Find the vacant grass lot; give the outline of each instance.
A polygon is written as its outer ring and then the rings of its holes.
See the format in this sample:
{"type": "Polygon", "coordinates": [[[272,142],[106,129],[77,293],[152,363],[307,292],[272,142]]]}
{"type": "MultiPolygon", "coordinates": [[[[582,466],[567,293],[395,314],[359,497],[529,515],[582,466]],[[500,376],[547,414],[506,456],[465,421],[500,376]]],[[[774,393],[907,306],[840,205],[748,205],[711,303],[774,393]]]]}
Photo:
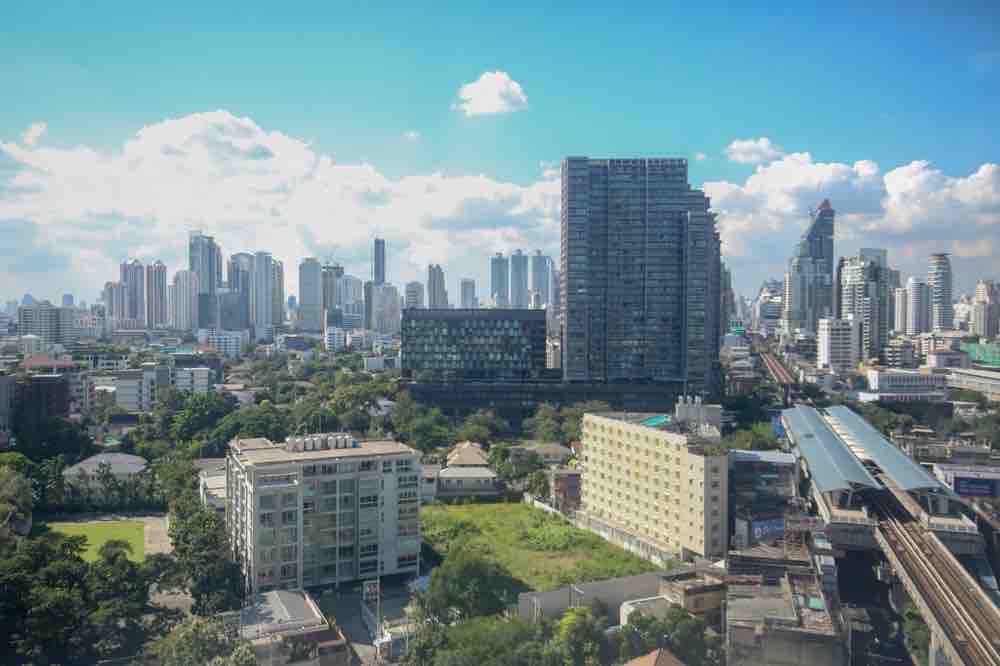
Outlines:
{"type": "Polygon", "coordinates": [[[486,550],[529,590],[547,590],[571,584],[654,571],[657,567],[605,541],[598,536],[575,527],[566,521],[524,504],[434,505],[421,510],[422,531],[425,540],[440,556],[445,556],[450,545],[461,539],[469,539],[469,544],[486,550]]]}
{"type": "Polygon", "coordinates": [[[97,559],[99,550],[104,543],[113,540],[122,540],[128,542],[132,548],[130,559],[137,562],[144,561],[144,524],[139,521],[93,521],[91,522],[70,522],[48,523],[44,526],[51,530],[70,536],[86,536],[87,544],[83,557],[86,561],[93,561],[97,559]]]}

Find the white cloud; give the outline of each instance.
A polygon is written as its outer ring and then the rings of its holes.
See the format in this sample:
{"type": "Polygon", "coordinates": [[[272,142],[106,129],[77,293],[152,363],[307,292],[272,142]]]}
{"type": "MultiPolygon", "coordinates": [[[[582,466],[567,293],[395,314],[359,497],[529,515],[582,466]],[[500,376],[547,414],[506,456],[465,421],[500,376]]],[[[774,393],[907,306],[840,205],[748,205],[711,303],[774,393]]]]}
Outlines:
{"type": "Polygon", "coordinates": [[[404,132],[402,136],[406,140],[415,142],[420,140],[421,136],[419,132],[413,130],[409,130],[404,132]]]}
{"type": "Polygon", "coordinates": [[[753,164],[768,162],[780,158],[785,154],[782,148],[772,143],[768,137],[761,137],[756,139],[736,139],[727,146],[725,153],[729,160],[740,163],[753,164]]]}
{"type": "Polygon", "coordinates": [[[0,160],[12,161],[16,169],[6,182],[0,174],[0,224],[28,239],[44,239],[45,246],[64,254],[69,266],[46,277],[44,286],[33,276],[6,267],[6,248],[0,246],[0,281],[12,294],[45,287],[93,295],[105,281],[116,278],[118,260],[133,255],[145,260],[162,258],[172,271],[186,264],[186,233],[192,228],[216,235],[226,255],[243,250],[268,249],[285,262],[289,294],[297,292],[297,264],[304,255],[333,256],[359,277],[368,272],[370,238],[375,230],[387,237],[391,250],[390,277],[396,284],[425,277],[427,263],[443,263],[451,290],[461,277],[476,277],[485,295],[488,258],[493,252],[518,247],[558,252],[559,180],[550,173],[527,187],[482,176],[413,175],[391,180],[369,164],[342,164],[297,138],[258,126],[253,120],[217,110],[166,120],[143,128],[110,153],[86,147],[60,148],[0,143],[0,160]]]}
{"type": "Polygon", "coordinates": [[[458,100],[454,106],[459,109],[467,116],[516,112],[526,109],[528,104],[528,99],[520,84],[511,78],[507,72],[502,71],[485,72],[475,81],[462,85],[458,92],[458,100]]]}
{"type": "Polygon", "coordinates": [[[697,161],[703,161],[707,159],[707,157],[706,153],[702,152],[696,152],[694,155],[694,159],[697,161]]]}
{"type": "Polygon", "coordinates": [[[29,126],[22,136],[22,142],[28,146],[34,146],[47,132],[47,124],[44,122],[35,122],[29,126]]]}

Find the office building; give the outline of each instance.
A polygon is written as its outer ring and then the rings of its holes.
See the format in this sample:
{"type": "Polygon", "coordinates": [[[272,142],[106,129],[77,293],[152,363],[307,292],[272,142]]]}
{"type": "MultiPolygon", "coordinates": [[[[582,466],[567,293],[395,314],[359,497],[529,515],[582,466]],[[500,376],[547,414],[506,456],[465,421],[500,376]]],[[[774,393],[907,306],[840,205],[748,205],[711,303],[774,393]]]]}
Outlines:
{"type": "Polygon", "coordinates": [[[179,270],[174,274],[173,283],[170,289],[171,321],[171,327],[177,330],[190,331],[196,328],[198,323],[198,297],[200,292],[197,273],[189,270],[179,270]]]}
{"type": "Polygon", "coordinates": [[[140,323],[140,327],[146,324],[146,301],[145,268],[139,260],[135,259],[130,261],[124,262],[120,265],[120,282],[124,289],[124,312],[122,318],[136,321],[140,323]]]}
{"type": "Polygon", "coordinates": [[[674,558],[719,557],[728,551],[728,458],[724,450],[710,444],[718,439],[718,431],[708,434],[712,427],[688,423],[681,427],[671,415],[622,413],[587,414],[582,423],[583,460],[582,471],[582,522],[606,538],[654,562],[665,562],[674,558]]]}
{"type": "Polygon", "coordinates": [[[219,331],[204,331],[204,335],[199,335],[199,342],[214,350],[223,356],[230,359],[239,359],[244,345],[249,343],[249,338],[245,331],[239,330],[221,330],[219,331]]]}
{"type": "Polygon", "coordinates": [[[817,344],[817,367],[829,369],[838,374],[850,373],[856,370],[861,359],[864,339],[861,323],[852,316],[845,319],[820,319],[817,344]]]}
{"type": "Polygon", "coordinates": [[[145,292],[144,299],[146,312],[144,316],[147,327],[153,329],[166,327],[168,322],[167,297],[167,270],[162,261],[158,260],[145,267],[145,292]]]}
{"type": "Polygon", "coordinates": [[[428,303],[428,307],[432,309],[443,309],[449,307],[447,291],[445,287],[445,278],[443,270],[440,265],[432,264],[428,266],[428,279],[427,283],[428,303]]]}
{"type": "Polygon", "coordinates": [[[306,257],[299,264],[298,330],[319,333],[323,331],[325,327],[323,281],[323,271],[319,260],[313,257],[306,257]]]}
{"type": "Polygon", "coordinates": [[[719,312],[720,244],[708,198],[688,184],[686,159],[598,159],[571,156],[562,162],[561,250],[562,368],[565,381],[618,382],[670,382],[680,392],[716,394],[720,331],[719,312]]]}
{"type": "Polygon", "coordinates": [[[227,265],[227,286],[232,293],[236,294],[237,308],[237,319],[234,328],[238,330],[250,329],[252,322],[251,314],[253,307],[253,291],[254,257],[252,253],[242,252],[231,256],[227,265]]]}
{"type": "Polygon", "coordinates": [[[412,281],[406,284],[405,289],[404,305],[407,309],[424,307],[424,287],[422,283],[418,281],[412,281]]]}
{"type": "Polygon", "coordinates": [[[946,386],[947,378],[946,374],[901,370],[888,370],[870,369],[867,373],[868,390],[859,392],[857,399],[862,402],[939,402],[945,400],[947,396],[946,386]]]}
{"type": "Polygon", "coordinates": [[[894,296],[894,310],[893,331],[899,333],[905,333],[907,329],[908,313],[908,292],[906,288],[896,288],[893,290],[894,296]]]}
{"type": "Polygon", "coordinates": [[[274,318],[276,293],[275,285],[276,269],[274,260],[269,252],[257,252],[254,256],[253,297],[252,322],[256,341],[273,341],[275,322],[274,318]]]}
{"type": "Polygon", "coordinates": [[[344,276],[344,269],[342,265],[335,263],[325,263],[322,267],[322,285],[323,303],[324,307],[327,311],[331,311],[336,307],[342,307],[344,304],[340,282],[344,276]]]}
{"type": "Polygon", "coordinates": [[[272,266],[273,272],[273,282],[272,321],[274,327],[283,327],[286,319],[285,302],[284,273],[283,262],[279,260],[273,260],[272,266]]]}
{"type": "Polygon", "coordinates": [[[928,285],[914,277],[910,277],[907,283],[907,301],[906,314],[907,318],[906,331],[907,335],[917,335],[930,331],[930,316],[931,312],[928,285]]]}
{"type": "Polygon", "coordinates": [[[377,285],[383,285],[386,281],[386,244],[384,239],[376,237],[373,241],[372,276],[372,282],[377,285]]]}
{"type": "Polygon", "coordinates": [[[189,237],[189,270],[197,276],[197,308],[198,316],[193,328],[208,328],[216,326],[217,322],[213,320],[213,313],[216,309],[215,292],[221,281],[221,251],[212,236],[207,236],[198,231],[191,231],[189,237]]]}
{"type": "Polygon", "coordinates": [[[429,373],[441,378],[481,381],[505,381],[538,379],[545,369],[545,315],[544,311],[503,309],[479,309],[433,310],[405,310],[402,324],[401,363],[404,377],[429,373]]]}
{"type": "Polygon", "coordinates": [[[937,253],[931,255],[927,284],[929,293],[931,312],[930,330],[937,331],[953,330],[954,313],[952,298],[952,275],[950,259],[948,253],[937,253]]]}
{"type": "Polygon", "coordinates": [[[490,298],[492,306],[498,308],[505,308],[510,307],[510,280],[509,271],[510,261],[501,253],[499,252],[491,258],[490,266],[491,270],[491,291],[490,298]]]}
{"type": "Polygon", "coordinates": [[[370,322],[367,328],[377,333],[387,335],[394,335],[400,332],[401,301],[398,291],[395,286],[388,284],[377,285],[369,283],[366,288],[370,285],[371,299],[370,322]]]}
{"type": "Polygon", "coordinates": [[[812,212],[809,226],[797,245],[796,253],[790,260],[786,274],[783,305],[782,326],[787,333],[800,329],[815,332],[820,318],[834,317],[834,242],[835,212],[828,200],[824,200],[816,211],[812,212]]]}
{"type": "Polygon", "coordinates": [[[909,369],[916,368],[919,363],[918,353],[910,339],[903,337],[897,337],[889,341],[882,351],[881,360],[882,364],[890,368],[901,369],[909,369]]]}
{"type": "Polygon", "coordinates": [[[327,352],[338,352],[342,351],[346,348],[347,338],[346,330],[342,328],[332,327],[328,327],[325,332],[324,339],[324,346],[327,352]]]}
{"type": "Polygon", "coordinates": [[[38,336],[43,347],[48,347],[55,344],[68,345],[76,342],[78,336],[74,324],[75,313],[73,308],[66,308],[54,306],[48,301],[36,301],[32,304],[19,306],[17,313],[18,317],[18,334],[22,336],[29,335],[38,336]]]}
{"type": "Polygon", "coordinates": [[[1000,334],[1000,290],[993,280],[979,280],[977,285],[972,306],[971,332],[975,335],[987,338],[992,338],[1000,334]]]}
{"type": "Polygon", "coordinates": [[[460,282],[460,307],[463,309],[473,309],[478,307],[478,301],[476,295],[476,284],[474,279],[468,278],[463,278],[460,282]]]}
{"type": "Polygon", "coordinates": [[[35,432],[43,424],[53,419],[69,417],[70,411],[71,395],[68,376],[62,374],[33,374],[18,380],[14,388],[14,421],[22,431],[35,432]]]}
{"type": "Polygon", "coordinates": [[[530,267],[531,267],[530,292],[538,295],[543,307],[547,307],[550,302],[551,258],[542,254],[541,250],[536,250],[535,254],[531,256],[530,267]]]}
{"type": "Polygon", "coordinates": [[[835,283],[835,317],[845,321],[852,316],[861,328],[862,344],[860,352],[863,360],[877,359],[883,347],[888,341],[895,314],[890,306],[890,278],[886,250],[863,248],[856,257],[842,257],[837,264],[835,283]]]}
{"type": "Polygon", "coordinates": [[[512,253],[509,260],[510,268],[510,306],[516,309],[524,309],[529,307],[528,280],[528,257],[519,249],[512,253]]]}
{"type": "Polygon", "coordinates": [[[419,571],[420,536],[419,507],[420,464],[417,452],[395,441],[358,441],[343,432],[290,438],[281,445],[262,438],[230,441],[227,459],[227,529],[234,559],[242,569],[248,595],[275,590],[342,584],[361,579],[419,571]]]}
{"type": "Polygon", "coordinates": [[[0,374],[0,447],[6,448],[9,444],[10,439],[13,435],[15,408],[16,382],[15,377],[10,375],[0,374]]]}

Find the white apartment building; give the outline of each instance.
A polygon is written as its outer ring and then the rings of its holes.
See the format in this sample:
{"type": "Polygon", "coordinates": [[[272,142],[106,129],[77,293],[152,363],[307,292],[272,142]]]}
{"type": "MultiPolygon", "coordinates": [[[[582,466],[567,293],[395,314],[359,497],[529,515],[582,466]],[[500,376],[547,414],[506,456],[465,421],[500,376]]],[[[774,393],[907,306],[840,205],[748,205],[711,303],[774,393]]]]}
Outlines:
{"type": "Polygon", "coordinates": [[[87,377],[83,395],[84,411],[90,412],[97,404],[97,393],[99,389],[114,395],[116,406],[127,412],[147,412],[153,410],[159,390],[169,387],[171,383],[170,370],[165,366],[159,366],[154,363],[143,363],[141,369],[126,370],[87,377]]]}
{"type": "Polygon", "coordinates": [[[263,438],[232,440],[227,457],[226,522],[235,561],[242,567],[249,595],[280,589],[336,586],[346,582],[383,575],[418,572],[421,540],[419,518],[420,488],[419,456],[413,449],[394,441],[357,441],[347,433],[329,433],[290,438],[280,445],[263,438]]]}
{"type": "Polygon", "coordinates": [[[720,557],[728,551],[728,457],[724,451],[711,449],[713,444],[718,444],[718,430],[710,425],[698,424],[704,435],[687,434],[680,429],[674,416],[656,414],[587,413],[583,421],[582,509],[577,515],[585,525],[606,539],[660,565],[673,558],[720,557]]]}
{"type": "Polygon", "coordinates": [[[861,355],[861,328],[855,318],[841,319],[829,319],[825,318],[818,321],[817,352],[817,368],[827,368],[837,374],[848,373],[856,369],[860,361],[861,355]]]}
{"type": "Polygon", "coordinates": [[[884,370],[872,369],[867,372],[868,391],[858,392],[858,399],[863,402],[880,401],[890,401],[903,402],[918,401],[937,402],[945,399],[947,378],[945,374],[940,373],[899,370],[884,370]]]}
{"type": "Polygon", "coordinates": [[[242,351],[243,345],[249,343],[249,331],[208,330],[202,329],[198,335],[199,342],[207,346],[221,354],[227,358],[239,358],[242,351]]]}
{"type": "Polygon", "coordinates": [[[172,378],[172,383],[174,388],[178,390],[201,394],[209,392],[212,386],[212,370],[207,367],[196,367],[192,368],[182,367],[177,367],[173,369],[172,378]]]}
{"type": "Polygon", "coordinates": [[[347,334],[346,329],[334,327],[329,327],[325,329],[324,342],[325,349],[329,352],[336,352],[343,351],[347,345],[347,334]]]}

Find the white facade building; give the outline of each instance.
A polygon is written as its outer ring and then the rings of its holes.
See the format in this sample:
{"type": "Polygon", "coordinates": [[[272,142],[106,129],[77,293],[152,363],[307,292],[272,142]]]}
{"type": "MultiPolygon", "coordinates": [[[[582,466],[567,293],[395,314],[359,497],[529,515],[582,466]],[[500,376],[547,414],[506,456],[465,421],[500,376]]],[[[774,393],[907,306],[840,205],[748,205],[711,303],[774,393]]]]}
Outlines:
{"type": "Polygon", "coordinates": [[[328,327],[325,332],[324,341],[325,349],[329,352],[336,352],[343,351],[347,345],[347,333],[344,328],[328,327]]]}
{"type": "Polygon", "coordinates": [[[324,331],[325,321],[322,276],[322,265],[316,257],[308,257],[303,259],[299,266],[298,330],[316,332],[324,331]]]}
{"type": "Polygon", "coordinates": [[[838,374],[853,372],[860,362],[861,352],[861,330],[857,320],[852,317],[847,319],[820,319],[818,325],[817,352],[817,367],[822,368],[827,368],[838,374]]]}
{"type": "Polygon", "coordinates": [[[170,306],[170,326],[175,329],[183,331],[190,331],[197,327],[198,319],[198,297],[199,285],[197,273],[189,270],[179,270],[174,275],[173,282],[168,291],[168,298],[170,306]]]}
{"type": "Polygon", "coordinates": [[[201,329],[198,336],[199,342],[209,347],[228,358],[239,358],[241,354],[243,346],[249,343],[249,335],[247,331],[217,331],[201,329]]]}
{"type": "Polygon", "coordinates": [[[922,401],[927,402],[937,402],[945,400],[947,396],[946,386],[947,378],[945,374],[900,370],[882,370],[872,369],[867,372],[868,391],[859,392],[858,399],[863,402],[883,401],[902,402],[922,401]]]}
{"type": "Polygon", "coordinates": [[[172,383],[175,389],[189,392],[202,394],[207,393],[211,390],[212,384],[212,372],[210,368],[204,367],[198,367],[190,368],[180,367],[173,370],[172,383]]]}

